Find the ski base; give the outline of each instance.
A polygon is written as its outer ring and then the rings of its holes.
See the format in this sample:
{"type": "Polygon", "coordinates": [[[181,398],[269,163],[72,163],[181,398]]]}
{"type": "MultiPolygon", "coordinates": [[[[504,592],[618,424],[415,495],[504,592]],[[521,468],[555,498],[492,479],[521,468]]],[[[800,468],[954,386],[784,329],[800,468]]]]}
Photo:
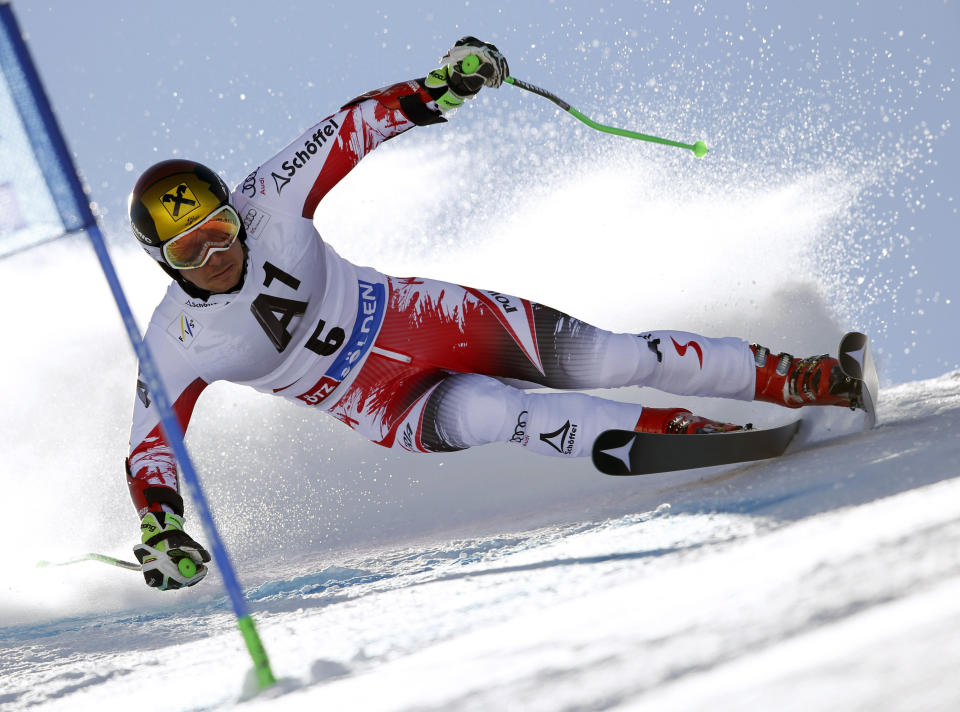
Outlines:
{"type": "Polygon", "coordinates": [[[860,402],[855,406],[866,413],[866,424],[868,429],[872,429],[876,423],[876,407],[879,389],[878,378],[869,343],[869,339],[865,334],[858,332],[849,332],[842,338],[838,351],[838,358],[841,367],[847,376],[860,382],[860,402]]]}
{"type": "Polygon", "coordinates": [[[785,450],[798,430],[801,420],[775,428],[735,431],[724,433],[700,434],[653,434],[622,430],[606,430],[595,440],[592,456],[595,467],[607,475],[641,475],[760,460],[779,457],[785,450]]]}

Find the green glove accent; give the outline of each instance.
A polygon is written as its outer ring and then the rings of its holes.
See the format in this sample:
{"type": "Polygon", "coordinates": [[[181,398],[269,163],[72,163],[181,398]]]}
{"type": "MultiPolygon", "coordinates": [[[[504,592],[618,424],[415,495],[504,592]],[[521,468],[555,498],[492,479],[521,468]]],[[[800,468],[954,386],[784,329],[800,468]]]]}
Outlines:
{"type": "MultiPolygon", "coordinates": [[[[149,511],[141,521],[141,543],[147,544],[158,535],[162,533],[176,531],[183,532],[183,519],[179,516],[175,514],[164,512],[154,513],[149,511]]],[[[156,548],[161,551],[167,550],[167,541],[161,541],[156,544],[156,548]]]]}
{"type": "Polygon", "coordinates": [[[445,112],[459,108],[464,102],[464,98],[458,95],[448,88],[449,73],[449,70],[447,65],[431,71],[425,81],[426,89],[434,89],[447,88],[447,89],[436,101],[440,109],[445,112]]]}

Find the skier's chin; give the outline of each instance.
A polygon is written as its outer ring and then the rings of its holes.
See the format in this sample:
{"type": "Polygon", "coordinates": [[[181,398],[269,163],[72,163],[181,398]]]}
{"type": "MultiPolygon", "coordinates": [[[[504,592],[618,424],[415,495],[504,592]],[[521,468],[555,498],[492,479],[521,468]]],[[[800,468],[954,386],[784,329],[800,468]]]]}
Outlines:
{"type": "Polygon", "coordinates": [[[240,274],[240,265],[230,264],[225,266],[222,270],[208,277],[206,281],[207,284],[206,289],[211,292],[216,293],[228,292],[234,288],[239,280],[240,274]]]}
{"type": "Polygon", "coordinates": [[[180,272],[187,281],[204,290],[214,293],[224,293],[236,288],[241,278],[243,265],[243,249],[237,241],[229,250],[214,255],[208,263],[202,267],[195,270],[184,270],[180,272]]]}

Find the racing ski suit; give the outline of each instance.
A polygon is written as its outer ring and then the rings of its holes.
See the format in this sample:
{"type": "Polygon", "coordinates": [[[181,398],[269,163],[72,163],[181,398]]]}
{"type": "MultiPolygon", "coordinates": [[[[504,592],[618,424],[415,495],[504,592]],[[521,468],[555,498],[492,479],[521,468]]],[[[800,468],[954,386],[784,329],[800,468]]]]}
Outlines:
{"type": "MultiPolygon", "coordinates": [[[[205,298],[190,295],[174,281],[152,316],[145,337],[184,431],[200,393],[213,381],[228,380],[326,412],[381,446],[421,453],[446,452],[492,442],[507,442],[546,455],[573,457],[589,455],[594,438],[606,428],[631,429],[637,423],[643,407],[578,393],[531,393],[523,388],[586,389],[644,385],[674,393],[753,399],[755,383],[754,356],[745,340],[709,338],[684,332],[658,331],[629,334],[608,332],[541,304],[509,294],[427,279],[393,277],[343,259],[319,235],[311,219],[320,200],[372,149],[412,128],[441,120],[422,84],[413,80],[368,93],[317,123],[250,174],[232,192],[231,202],[244,223],[245,272],[238,290],[205,298]]],[[[179,500],[176,464],[146,386],[138,382],[127,466],[128,485],[140,516],[179,500]]]]}

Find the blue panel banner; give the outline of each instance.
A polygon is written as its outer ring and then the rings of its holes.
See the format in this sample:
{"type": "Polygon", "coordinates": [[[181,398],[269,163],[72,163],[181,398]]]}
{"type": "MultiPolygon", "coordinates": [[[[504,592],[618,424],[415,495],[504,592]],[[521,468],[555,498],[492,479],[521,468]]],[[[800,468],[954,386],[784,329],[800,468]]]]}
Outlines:
{"type": "Polygon", "coordinates": [[[0,5],[0,137],[0,257],[86,227],[94,223],[88,202],[76,180],[69,175],[64,167],[72,165],[52,112],[43,92],[34,91],[39,79],[9,4],[3,1],[0,5]]]}

